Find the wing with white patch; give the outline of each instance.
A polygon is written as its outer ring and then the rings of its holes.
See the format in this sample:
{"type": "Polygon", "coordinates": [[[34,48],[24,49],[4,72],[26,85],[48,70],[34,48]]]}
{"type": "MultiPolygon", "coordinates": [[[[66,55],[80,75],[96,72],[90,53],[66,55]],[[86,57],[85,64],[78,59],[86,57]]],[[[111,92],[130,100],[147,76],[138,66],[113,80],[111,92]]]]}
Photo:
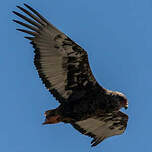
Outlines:
{"type": "Polygon", "coordinates": [[[127,126],[128,118],[129,117],[125,114],[119,111],[120,112],[115,113],[111,113],[97,116],[91,117],[87,119],[80,121],[78,121],[74,123],[72,123],[72,126],[80,132],[85,135],[87,135],[93,138],[94,138],[91,143],[93,147],[94,146],[95,146],[101,142],[108,137],[110,137],[116,135],[122,134],[125,130],[127,126]]]}
{"type": "Polygon", "coordinates": [[[31,24],[24,23],[17,20],[12,20],[17,23],[31,30],[17,29],[18,30],[31,35],[33,37],[24,37],[32,41],[31,43],[35,49],[35,58],[34,62],[37,69],[40,77],[48,90],[52,93],[55,98],[61,102],[77,100],[83,96],[87,95],[90,91],[91,88],[98,88],[98,90],[103,89],[103,88],[99,86],[94,77],[89,66],[88,60],[88,56],[85,50],[83,49],[63,33],[57,29],[42,16],[38,12],[28,5],[24,4],[30,11],[27,10],[19,6],[17,6],[20,10],[27,14],[30,17],[27,17],[17,12],[13,11],[16,15],[20,17],[26,21],[31,24]]]}

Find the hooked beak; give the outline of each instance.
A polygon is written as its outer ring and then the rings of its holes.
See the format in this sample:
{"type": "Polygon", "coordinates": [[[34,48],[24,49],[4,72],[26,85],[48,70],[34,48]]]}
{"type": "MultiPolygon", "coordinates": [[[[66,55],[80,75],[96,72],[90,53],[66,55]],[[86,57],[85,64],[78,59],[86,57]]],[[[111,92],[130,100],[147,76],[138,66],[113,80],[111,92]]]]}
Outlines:
{"type": "Polygon", "coordinates": [[[124,107],[126,111],[128,108],[128,101],[126,101],[126,103],[124,107]]]}
{"type": "Polygon", "coordinates": [[[127,105],[124,107],[126,111],[128,109],[128,105],[127,105]]]}

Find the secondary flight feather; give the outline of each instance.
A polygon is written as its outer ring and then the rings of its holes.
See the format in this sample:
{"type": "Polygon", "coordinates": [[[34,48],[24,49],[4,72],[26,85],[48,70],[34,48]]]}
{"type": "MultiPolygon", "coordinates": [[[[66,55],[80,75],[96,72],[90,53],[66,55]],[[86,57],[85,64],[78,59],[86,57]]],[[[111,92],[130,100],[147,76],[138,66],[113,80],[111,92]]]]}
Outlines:
{"type": "Polygon", "coordinates": [[[15,11],[12,12],[27,22],[22,22],[18,20],[12,20],[21,25],[27,29],[17,29],[17,30],[31,35],[24,38],[29,39],[35,50],[35,54],[34,63],[41,79],[46,87],[55,98],[59,101],[60,105],[58,108],[51,110],[45,111],[46,121],[42,124],[52,124],[62,122],[69,123],[82,134],[87,135],[93,138],[92,143],[91,141],[92,146],[95,146],[108,137],[121,134],[125,131],[127,124],[128,120],[128,116],[120,111],[121,107],[128,108],[128,103],[127,99],[124,94],[108,90],[98,84],[91,71],[88,60],[88,55],[86,51],[73,41],[67,36],[55,27],[46,19],[30,6],[26,4],[23,5],[28,9],[18,6],[17,6],[21,11],[27,15],[27,16],[21,14],[15,11]]]}

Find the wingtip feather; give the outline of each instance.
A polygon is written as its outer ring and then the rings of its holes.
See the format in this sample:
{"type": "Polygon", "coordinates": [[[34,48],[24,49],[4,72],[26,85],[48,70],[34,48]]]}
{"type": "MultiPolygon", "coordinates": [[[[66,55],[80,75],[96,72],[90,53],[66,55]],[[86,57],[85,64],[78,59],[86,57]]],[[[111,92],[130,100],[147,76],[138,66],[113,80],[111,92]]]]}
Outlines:
{"type": "Polygon", "coordinates": [[[28,4],[24,3],[23,4],[24,6],[29,7],[30,7],[28,4]]]}
{"type": "Polygon", "coordinates": [[[34,38],[33,37],[29,37],[25,36],[24,38],[28,39],[29,40],[33,41],[34,38]]]}
{"type": "Polygon", "coordinates": [[[17,5],[16,7],[20,9],[21,7],[17,5]]]}

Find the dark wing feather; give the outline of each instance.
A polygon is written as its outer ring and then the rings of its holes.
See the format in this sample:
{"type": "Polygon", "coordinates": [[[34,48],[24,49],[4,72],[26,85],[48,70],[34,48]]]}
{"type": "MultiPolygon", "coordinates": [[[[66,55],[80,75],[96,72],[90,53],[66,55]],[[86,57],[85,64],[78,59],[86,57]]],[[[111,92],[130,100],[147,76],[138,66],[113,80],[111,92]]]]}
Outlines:
{"type": "Polygon", "coordinates": [[[30,17],[27,17],[17,12],[13,11],[15,14],[26,21],[31,24],[31,25],[15,20],[14,21],[19,24],[29,29],[30,30],[18,29],[17,30],[30,34],[34,37],[24,37],[30,40],[33,45],[35,49],[35,58],[34,62],[39,74],[39,75],[46,87],[60,103],[67,101],[76,100],[80,98],[90,92],[90,88],[98,88],[98,90],[105,90],[99,86],[91,72],[88,61],[88,56],[85,50],[83,49],[64,34],[57,29],[51,24],[35,10],[26,4],[24,4],[32,13],[25,9],[19,6],[17,6],[20,10],[27,14],[30,17]]]}
{"type": "Polygon", "coordinates": [[[129,117],[125,114],[119,111],[120,112],[115,113],[111,113],[98,116],[91,117],[87,119],[80,121],[78,121],[74,123],[72,123],[72,126],[80,132],[85,135],[87,135],[93,138],[92,143],[91,141],[92,146],[95,146],[101,142],[108,137],[110,137],[116,135],[122,134],[125,130],[127,126],[128,118],[129,117]]]}

